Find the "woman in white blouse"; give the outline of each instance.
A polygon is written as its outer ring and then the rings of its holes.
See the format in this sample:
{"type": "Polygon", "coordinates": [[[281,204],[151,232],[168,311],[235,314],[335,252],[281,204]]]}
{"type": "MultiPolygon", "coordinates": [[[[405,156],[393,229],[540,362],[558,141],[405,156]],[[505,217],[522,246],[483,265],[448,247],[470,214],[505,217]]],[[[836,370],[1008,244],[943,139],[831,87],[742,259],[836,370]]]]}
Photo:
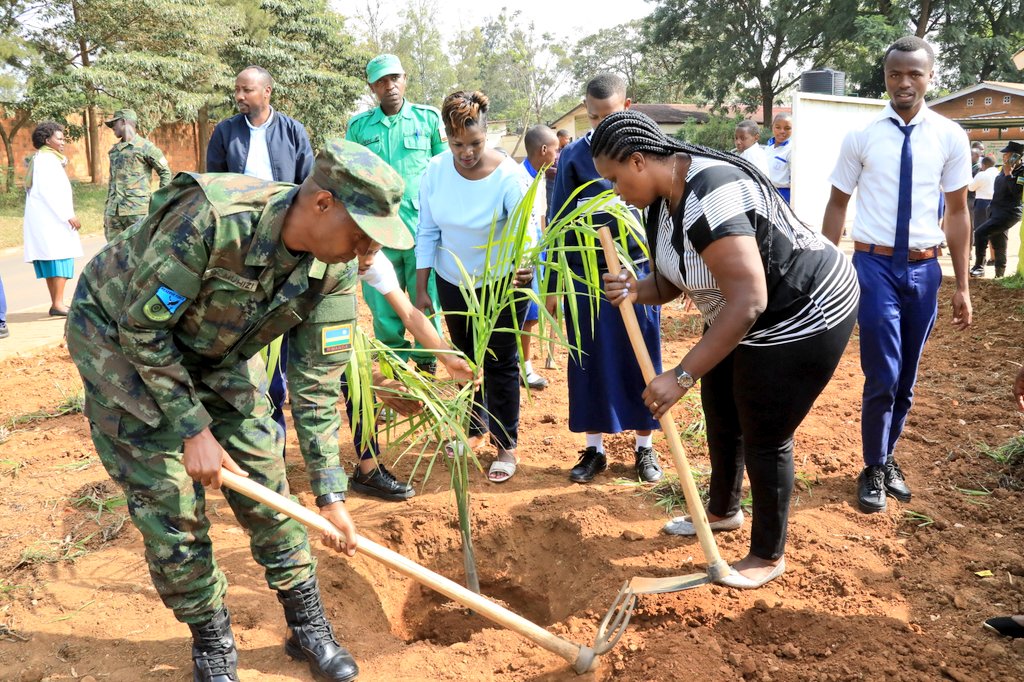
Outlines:
{"type": "Polygon", "coordinates": [[[78,233],[81,224],[74,211],[71,185],[64,168],[68,160],[63,154],[65,143],[63,126],[53,122],[45,122],[38,125],[32,133],[32,143],[39,151],[31,158],[26,185],[27,193],[24,226],[25,261],[33,263],[37,279],[45,279],[51,299],[50,316],[67,316],[68,309],[63,300],[66,282],[73,277],[74,258],[84,255],[78,233]]]}
{"type": "MultiPolygon", "coordinates": [[[[449,151],[433,157],[420,185],[420,221],[416,237],[417,286],[416,306],[428,314],[433,312],[427,289],[430,272],[435,270],[438,294],[453,345],[472,358],[474,354],[473,330],[465,313],[468,307],[459,287],[463,280],[461,266],[473,279],[479,295],[489,295],[487,283],[509,273],[495,271],[496,248],[488,255],[486,244],[501,241],[508,217],[526,193],[527,183],[520,166],[509,157],[487,145],[487,118],[488,98],[481,92],[456,92],[446,97],[442,107],[442,119],[448,139],[449,151]]],[[[476,396],[469,434],[471,444],[482,443],[487,432],[497,448],[497,457],[488,470],[489,481],[502,484],[516,472],[520,393],[518,345],[514,332],[493,332],[483,363],[483,386],[476,396]]],[[[517,329],[528,304],[523,300],[500,311],[496,325],[497,329],[517,329]]]]}

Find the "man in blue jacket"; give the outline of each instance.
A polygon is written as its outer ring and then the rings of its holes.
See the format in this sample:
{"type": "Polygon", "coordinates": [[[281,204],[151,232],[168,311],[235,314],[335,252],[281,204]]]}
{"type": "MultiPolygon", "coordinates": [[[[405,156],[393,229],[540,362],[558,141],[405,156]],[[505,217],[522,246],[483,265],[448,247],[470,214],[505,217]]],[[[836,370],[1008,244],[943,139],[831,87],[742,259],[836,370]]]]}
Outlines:
{"type": "MultiPolygon", "coordinates": [[[[314,157],[308,134],[301,123],[275,110],[270,104],[273,80],[269,72],[260,66],[248,66],[237,74],[235,85],[235,99],[239,114],[221,122],[216,126],[207,149],[207,172],[214,173],[228,172],[249,175],[263,180],[301,184],[312,169],[314,157]]],[[[284,432],[285,422],[282,408],[285,401],[287,381],[283,368],[287,366],[287,339],[281,339],[280,360],[272,371],[269,396],[274,407],[273,416],[284,432]]]]}

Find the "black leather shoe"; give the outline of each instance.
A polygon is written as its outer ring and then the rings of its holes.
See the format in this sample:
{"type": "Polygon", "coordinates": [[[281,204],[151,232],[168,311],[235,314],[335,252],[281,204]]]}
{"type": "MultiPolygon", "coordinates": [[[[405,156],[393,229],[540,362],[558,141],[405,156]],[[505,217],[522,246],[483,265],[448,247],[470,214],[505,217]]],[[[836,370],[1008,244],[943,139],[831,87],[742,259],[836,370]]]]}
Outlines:
{"type": "Polygon", "coordinates": [[[409,499],[415,495],[415,490],[409,485],[398,481],[391,472],[386,469],[380,462],[377,467],[368,473],[362,473],[357,463],[351,479],[351,487],[353,491],[391,501],[401,501],[409,499]]]}
{"type": "Polygon", "coordinates": [[[417,371],[423,374],[436,375],[437,369],[437,361],[435,360],[425,362],[417,362],[416,367],[417,371]]]}
{"type": "Polygon", "coordinates": [[[66,317],[69,312],[67,308],[63,308],[51,307],[49,310],[49,316],[66,317]]]}
{"type": "Polygon", "coordinates": [[[189,625],[193,637],[192,656],[194,668],[193,673],[193,682],[238,682],[237,667],[237,651],[230,624],[230,618],[226,608],[222,607],[210,620],[204,623],[189,625]]]}
{"type": "Polygon", "coordinates": [[[864,468],[858,479],[858,506],[863,513],[873,513],[885,511],[886,507],[885,473],[886,467],[881,465],[872,465],[864,468]]]}
{"type": "Polygon", "coordinates": [[[884,483],[886,492],[902,503],[906,503],[911,500],[912,494],[896,461],[890,456],[887,460],[885,466],[885,474],[884,483]]]}
{"type": "Polygon", "coordinates": [[[569,477],[571,481],[579,483],[585,483],[590,482],[597,474],[606,470],[607,466],[607,462],[605,454],[597,450],[596,447],[589,447],[580,452],[580,458],[576,465],[571,469],[569,477]]]}
{"type": "Polygon", "coordinates": [[[293,589],[278,591],[278,599],[283,606],[289,634],[286,644],[286,653],[295,660],[307,660],[314,679],[323,682],[350,682],[358,677],[358,667],[351,655],[335,639],[332,626],[325,617],[316,576],[293,589]]]}
{"type": "Polygon", "coordinates": [[[658,481],[663,477],[663,472],[657,460],[657,453],[650,447],[641,447],[636,449],[635,454],[635,468],[639,479],[644,482],[649,483],[653,483],[658,481]]]}

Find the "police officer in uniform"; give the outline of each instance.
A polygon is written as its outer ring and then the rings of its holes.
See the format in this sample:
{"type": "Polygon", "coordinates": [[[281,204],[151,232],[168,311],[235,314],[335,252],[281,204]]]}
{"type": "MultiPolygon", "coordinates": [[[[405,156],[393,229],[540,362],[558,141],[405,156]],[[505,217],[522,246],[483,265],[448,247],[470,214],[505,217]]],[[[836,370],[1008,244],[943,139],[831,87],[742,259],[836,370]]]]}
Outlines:
{"type": "MultiPolygon", "coordinates": [[[[265,366],[256,354],[274,338],[287,333],[293,346],[289,358],[292,412],[319,510],[344,536],[323,535],[323,543],[340,552],[355,553],[355,527],[344,505],[347,478],[337,456],[338,388],[350,351],[356,316],[355,287],[359,262],[366,263],[380,247],[409,248],[413,239],[397,215],[404,184],[396,172],[363,147],[334,139],[318,154],[312,174],[299,186],[231,174],[181,174],[155,195],[149,216],[97,255],[83,271],[68,318],[68,349],[82,376],[86,395],[84,408],[97,451],[108,473],[125,490],[133,523],[142,532],[151,576],[162,600],[193,633],[194,680],[213,682],[237,681],[237,654],[224,599],[228,583],[213,558],[203,486],[219,487],[221,466],[287,495],[281,432],[271,417],[265,366]]],[[[285,651],[294,658],[307,659],[316,680],[348,681],[359,675],[354,659],[338,643],[324,614],[307,533],[297,522],[226,488],[223,493],[251,540],[252,553],[283,606],[289,633],[285,651]]]]}
{"type": "Polygon", "coordinates": [[[171,172],[164,154],[156,145],[136,132],[137,114],[131,109],[117,110],[112,118],[104,122],[120,140],[109,151],[110,173],[107,198],[104,213],[104,231],[106,240],[110,241],[147,214],[151,195],[151,177],[154,170],[159,177],[159,186],[164,188],[171,180],[171,172]]]}

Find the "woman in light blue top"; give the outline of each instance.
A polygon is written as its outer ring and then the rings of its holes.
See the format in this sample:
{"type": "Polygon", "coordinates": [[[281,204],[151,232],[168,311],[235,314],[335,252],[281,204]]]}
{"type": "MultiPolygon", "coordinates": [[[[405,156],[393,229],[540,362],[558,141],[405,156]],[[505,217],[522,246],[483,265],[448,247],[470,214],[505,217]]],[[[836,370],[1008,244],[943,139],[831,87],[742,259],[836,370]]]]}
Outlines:
{"type": "MultiPolygon", "coordinates": [[[[488,98],[481,92],[456,92],[446,97],[441,111],[450,150],[433,158],[420,183],[420,217],[415,248],[417,269],[417,307],[429,315],[433,310],[426,288],[432,270],[436,272],[438,294],[453,345],[472,358],[474,346],[473,330],[465,313],[468,307],[459,287],[463,277],[459,263],[472,278],[480,296],[488,295],[486,283],[507,274],[513,264],[504,265],[504,272],[497,272],[497,248],[487,249],[487,243],[502,240],[508,218],[527,190],[526,178],[516,162],[486,144],[488,98]]],[[[472,444],[481,444],[487,431],[499,454],[487,473],[490,482],[506,482],[516,471],[520,391],[517,341],[513,332],[496,332],[491,335],[484,361],[483,384],[476,396],[469,434],[472,444]]],[[[525,300],[501,310],[495,327],[502,329],[517,329],[528,305],[525,300]]]]}

